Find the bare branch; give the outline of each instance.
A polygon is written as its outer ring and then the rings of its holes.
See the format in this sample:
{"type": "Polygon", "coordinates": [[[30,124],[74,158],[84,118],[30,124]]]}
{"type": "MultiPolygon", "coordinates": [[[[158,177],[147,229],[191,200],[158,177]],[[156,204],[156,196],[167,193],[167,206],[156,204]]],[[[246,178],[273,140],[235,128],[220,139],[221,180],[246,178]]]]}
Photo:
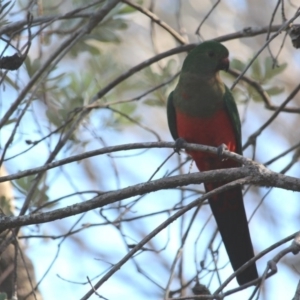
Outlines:
{"type": "Polygon", "coordinates": [[[127,0],[122,0],[122,2],[127,4],[132,7],[144,14],[148,17],[154,22],[160,26],[168,32],[181,44],[187,44],[185,40],[179,33],[166,23],[163,21],[159,19],[159,17],[149,10],[137,4],[131,2],[127,0]]]}
{"type": "Polygon", "coordinates": [[[245,149],[250,145],[255,144],[255,142],[257,138],[262,132],[265,129],[272,123],[282,110],[295,96],[299,91],[300,89],[300,83],[291,93],[286,99],[278,108],[275,112],[259,129],[248,138],[248,140],[243,147],[243,149],[245,149]]]}
{"type": "MultiPolygon", "coordinates": [[[[241,76],[241,81],[244,81],[255,89],[262,99],[265,104],[265,107],[270,110],[279,110],[279,107],[272,104],[270,98],[268,94],[262,87],[258,82],[245,75],[241,76]]],[[[300,108],[296,108],[290,107],[292,108],[281,107],[280,105],[280,112],[296,113],[300,113],[300,108]]],[[[241,73],[238,71],[234,69],[230,69],[229,68],[228,73],[236,77],[239,77],[241,73]]]]}

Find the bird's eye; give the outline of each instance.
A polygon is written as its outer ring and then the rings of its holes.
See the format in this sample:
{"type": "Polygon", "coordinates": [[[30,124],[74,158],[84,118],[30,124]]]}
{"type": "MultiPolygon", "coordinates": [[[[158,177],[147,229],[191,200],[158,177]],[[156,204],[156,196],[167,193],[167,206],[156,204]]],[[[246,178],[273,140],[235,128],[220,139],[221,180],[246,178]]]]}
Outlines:
{"type": "Polygon", "coordinates": [[[216,54],[212,51],[209,51],[208,54],[209,57],[214,57],[215,55],[216,54]]]}

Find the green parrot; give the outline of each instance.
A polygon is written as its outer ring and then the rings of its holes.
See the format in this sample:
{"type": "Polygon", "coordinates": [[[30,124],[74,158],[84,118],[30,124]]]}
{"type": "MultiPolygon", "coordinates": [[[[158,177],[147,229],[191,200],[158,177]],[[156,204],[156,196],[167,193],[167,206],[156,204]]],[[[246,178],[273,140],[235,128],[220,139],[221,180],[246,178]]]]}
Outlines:
{"type": "MultiPolygon", "coordinates": [[[[219,74],[219,70],[229,70],[229,53],[227,48],[218,42],[214,41],[208,41],[200,44],[189,53],[184,61],[179,81],[174,91],[170,93],[167,106],[167,113],[169,129],[174,140],[181,138],[190,143],[195,143],[217,147],[225,144],[228,150],[242,155],[241,136],[241,126],[238,111],[232,94],[222,81],[219,74]]],[[[243,200],[241,187],[235,187],[227,191],[210,198],[209,203],[231,263],[235,271],[254,256],[243,200]]],[[[228,168],[240,167],[240,164],[230,159],[221,160],[219,156],[197,151],[186,151],[194,160],[199,171],[205,171],[228,168]]],[[[252,264],[237,276],[237,281],[241,285],[258,278],[256,265],[252,264]]],[[[207,192],[221,186],[227,182],[204,184],[207,192]]]]}

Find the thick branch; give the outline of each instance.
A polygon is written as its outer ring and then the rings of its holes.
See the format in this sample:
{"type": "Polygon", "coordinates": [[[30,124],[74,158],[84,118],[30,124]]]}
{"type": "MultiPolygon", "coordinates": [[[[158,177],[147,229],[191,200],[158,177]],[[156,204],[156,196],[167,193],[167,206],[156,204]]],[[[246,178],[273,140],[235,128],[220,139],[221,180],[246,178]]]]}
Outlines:
{"type": "MultiPolygon", "coordinates": [[[[50,212],[34,214],[16,217],[10,217],[4,216],[0,217],[0,229],[2,230],[26,225],[44,223],[78,214],[132,197],[145,194],[163,189],[167,189],[174,188],[191,184],[197,184],[209,182],[215,182],[230,181],[247,178],[247,182],[244,183],[256,185],[277,187],[295,191],[300,191],[300,179],[287,176],[270,171],[262,165],[247,160],[247,166],[238,168],[227,169],[210,171],[201,173],[196,173],[185,175],[181,175],[160,179],[145,183],[138,184],[129,187],[114,191],[107,192],[90,200],[83,203],[76,204],[60,209],[54,210],[50,212]]],[[[232,152],[229,154],[235,156],[232,152]]]]}
{"type": "MultiPolygon", "coordinates": [[[[204,182],[221,181],[225,179],[234,180],[247,177],[249,173],[245,168],[232,168],[234,169],[218,170],[200,173],[196,173],[185,175],[181,175],[160,179],[145,183],[135,185],[122,189],[105,193],[95,197],[91,200],[65,207],[65,208],[54,210],[50,212],[34,214],[17,217],[12,217],[0,216],[0,230],[15,227],[33,224],[45,223],[51,221],[64,218],[94,209],[132,197],[164,189],[174,188],[191,184],[200,184],[204,182]]],[[[299,191],[300,189],[300,180],[299,182],[299,191]]]]}

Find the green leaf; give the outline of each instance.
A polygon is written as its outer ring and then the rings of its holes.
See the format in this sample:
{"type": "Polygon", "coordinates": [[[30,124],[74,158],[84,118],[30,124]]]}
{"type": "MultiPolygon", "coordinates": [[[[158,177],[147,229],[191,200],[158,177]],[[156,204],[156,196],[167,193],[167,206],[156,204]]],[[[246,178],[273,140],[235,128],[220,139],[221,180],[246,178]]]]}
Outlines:
{"type": "Polygon", "coordinates": [[[244,63],[238,59],[235,58],[231,60],[230,65],[233,69],[236,69],[240,71],[243,71],[245,67],[245,63],[244,63]]]}
{"type": "Polygon", "coordinates": [[[271,57],[267,57],[265,60],[265,76],[264,76],[266,80],[272,79],[272,78],[281,73],[286,69],[287,65],[287,63],[284,63],[278,66],[275,66],[273,69],[273,60],[271,57]]]}
{"type": "Polygon", "coordinates": [[[245,94],[246,94],[243,88],[242,90],[241,88],[239,85],[235,87],[232,91],[233,96],[236,102],[239,103],[244,103],[245,100],[240,100],[245,98],[245,94]]]}
{"type": "Polygon", "coordinates": [[[117,110],[121,111],[124,114],[131,116],[134,112],[136,109],[137,105],[134,103],[124,103],[126,104],[121,104],[117,106],[117,110]]]}
{"type": "Polygon", "coordinates": [[[63,73],[59,74],[53,77],[48,77],[47,80],[48,82],[53,81],[58,81],[64,78],[66,73],[63,73]]]}
{"type": "Polygon", "coordinates": [[[94,44],[89,42],[89,40],[86,40],[84,43],[83,48],[82,46],[82,51],[86,51],[90,53],[92,55],[100,55],[101,53],[100,49],[95,45],[94,44]]]}
{"type": "Polygon", "coordinates": [[[143,102],[143,103],[149,106],[161,106],[161,107],[165,105],[163,102],[158,99],[148,99],[144,101],[143,102]]]}
{"type": "Polygon", "coordinates": [[[13,215],[13,212],[14,208],[12,204],[12,199],[6,198],[6,196],[2,195],[0,197],[0,206],[3,213],[7,215],[13,215]]]}
{"type": "Polygon", "coordinates": [[[176,71],[177,64],[174,58],[168,60],[166,65],[164,69],[163,70],[163,76],[170,76],[170,75],[175,73],[176,71]]]}
{"type": "Polygon", "coordinates": [[[119,104],[114,108],[118,111],[114,112],[113,111],[113,116],[107,120],[107,125],[112,127],[115,129],[120,129],[124,128],[122,126],[125,125],[130,125],[135,124],[130,120],[139,121],[139,117],[138,116],[134,116],[134,113],[136,109],[136,104],[130,103],[126,103],[124,104],[119,104]],[[116,112],[119,111],[120,113],[116,112]],[[125,117],[128,116],[129,118],[125,117]]]}
{"type": "Polygon", "coordinates": [[[262,101],[262,97],[261,96],[253,87],[249,86],[248,85],[247,89],[250,97],[256,102],[260,102],[262,101]]]}
{"type": "Polygon", "coordinates": [[[120,42],[120,38],[119,37],[114,31],[109,28],[104,27],[99,29],[88,36],[89,40],[94,40],[104,42],[118,43],[120,42]]]}
{"type": "Polygon", "coordinates": [[[8,298],[7,299],[7,294],[5,293],[0,293],[0,300],[7,300],[8,298]]]}
{"type": "Polygon", "coordinates": [[[128,5],[123,5],[125,6],[122,6],[120,10],[119,9],[118,14],[127,14],[131,13],[136,12],[136,9],[128,5]]]}
{"type": "Polygon", "coordinates": [[[33,59],[35,60],[31,61],[28,55],[25,60],[25,66],[28,74],[30,78],[31,77],[32,77],[39,68],[40,68],[41,64],[40,59],[33,59]]]}
{"type": "Polygon", "coordinates": [[[255,80],[261,82],[264,78],[263,79],[262,68],[261,63],[259,59],[256,59],[251,66],[252,76],[255,80]]]}
{"type": "MultiPolygon", "coordinates": [[[[46,202],[48,202],[49,199],[47,195],[47,190],[48,192],[49,186],[45,183],[45,179],[46,177],[44,174],[43,179],[44,179],[39,186],[35,191],[33,196],[31,199],[31,206],[37,206],[37,207],[46,202]]],[[[27,195],[27,193],[35,177],[35,175],[31,175],[26,177],[20,178],[13,181],[12,182],[13,185],[18,189],[21,194],[27,195]]]]}
{"type": "Polygon", "coordinates": [[[124,20],[120,18],[116,19],[110,19],[101,24],[102,26],[98,28],[106,28],[112,30],[123,30],[128,28],[127,22],[124,20]]]}
{"type": "Polygon", "coordinates": [[[272,96],[280,94],[284,91],[284,87],[281,87],[275,86],[270,88],[269,88],[265,90],[270,96],[272,96]]]}

